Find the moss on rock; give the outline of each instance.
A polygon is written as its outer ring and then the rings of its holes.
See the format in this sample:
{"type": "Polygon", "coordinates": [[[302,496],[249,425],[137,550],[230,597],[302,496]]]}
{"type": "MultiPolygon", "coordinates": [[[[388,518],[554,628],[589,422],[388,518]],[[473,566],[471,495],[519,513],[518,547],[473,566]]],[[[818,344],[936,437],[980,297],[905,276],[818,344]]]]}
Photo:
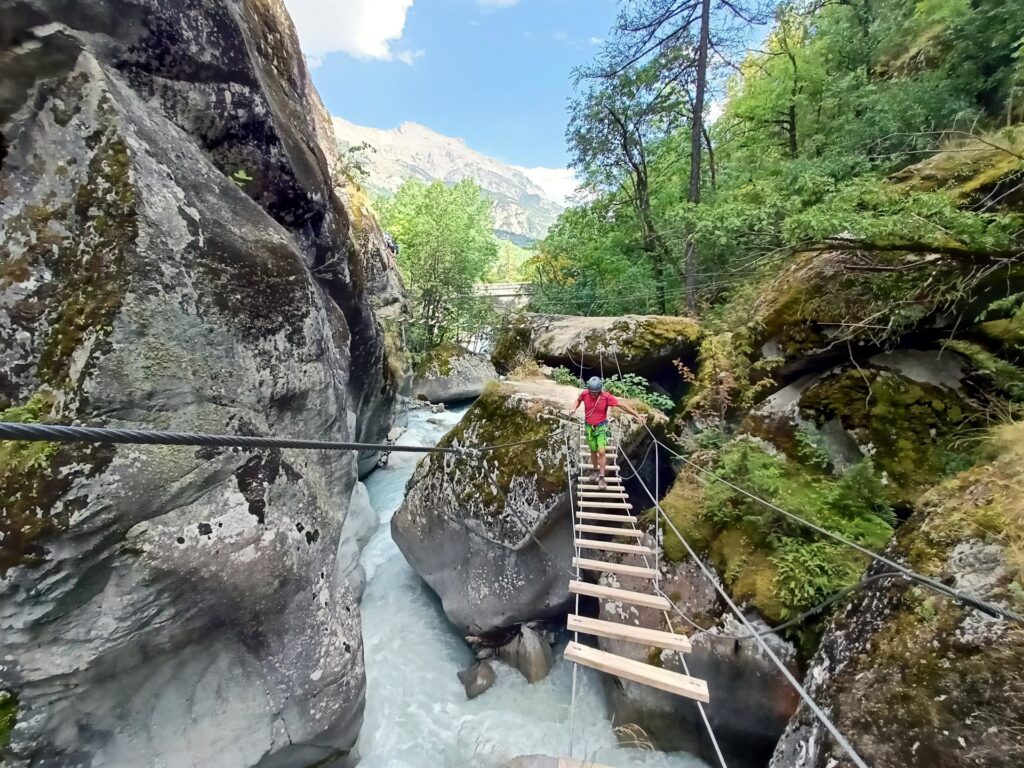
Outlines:
{"type": "Polygon", "coordinates": [[[797,255],[783,273],[762,287],[756,318],[762,340],[774,342],[788,360],[824,350],[835,344],[856,341],[884,345],[909,331],[922,326],[927,318],[964,300],[965,273],[962,264],[939,255],[887,250],[856,252],[818,250],[797,255]]]}
{"type": "Polygon", "coordinates": [[[135,189],[131,177],[131,163],[126,144],[119,137],[101,135],[89,164],[88,175],[75,194],[73,210],[77,218],[79,234],[78,238],[64,238],[50,257],[57,292],[53,304],[54,308],[38,365],[41,380],[56,388],[67,388],[77,385],[71,379],[71,357],[87,340],[103,338],[110,333],[112,320],[120,309],[127,283],[126,252],[138,236],[135,189]]]}
{"type": "Polygon", "coordinates": [[[909,379],[898,374],[867,369],[847,371],[820,381],[806,391],[799,401],[800,415],[820,426],[835,419],[850,433],[891,483],[890,496],[894,502],[910,502],[924,489],[952,470],[970,465],[971,457],[954,447],[955,434],[970,419],[971,411],[962,397],[950,389],[909,379]]]}
{"type": "MultiPolygon", "coordinates": [[[[867,745],[861,754],[871,765],[1006,768],[1024,764],[1024,739],[1016,725],[1024,721],[1024,630],[1011,624],[988,621],[978,613],[920,588],[889,582],[858,598],[825,639],[826,649],[841,649],[846,663],[837,675],[828,678],[824,696],[838,716],[836,725],[859,745],[867,745]]],[[[992,448],[998,457],[940,485],[922,497],[917,511],[899,533],[896,556],[907,556],[910,565],[923,574],[968,589],[979,598],[1000,603],[1018,611],[1024,609],[1024,455],[1024,424],[1002,427],[992,448]]]]}
{"type": "Polygon", "coordinates": [[[530,327],[517,317],[513,317],[511,321],[500,329],[494,342],[491,354],[491,361],[499,373],[507,374],[518,366],[524,359],[532,354],[531,347],[533,333],[530,327]]]}
{"type": "Polygon", "coordinates": [[[0,757],[6,751],[10,743],[11,735],[17,719],[18,707],[18,698],[12,691],[6,690],[0,690],[0,757]]]}
{"type": "Polygon", "coordinates": [[[516,480],[535,479],[537,500],[543,503],[564,494],[567,482],[563,452],[545,461],[540,455],[552,446],[561,447],[563,442],[552,440],[562,427],[562,423],[546,414],[542,401],[513,397],[516,389],[508,385],[493,384],[488,386],[459,423],[438,443],[442,447],[478,447],[524,441],[537,442],[475,456],[455,457],[445,468],[438,464],[438,471],[446,471],[460,480],[451,490],[459,507],[467,511],[477,510],[489,516],[499,516],[505,511],[507,495],[516,480]]]}
{"type": "Polygon", "coordinates": [[[417,377],[446,377],[452,374],[452,362],[457,359],[472,354],[461,346],[449,343],[443,343],[425,355],[416,368],[415,373],[417,377]]]}
{"type": "MultiPolygon", "coordinates": [[[[668,494],[662,507],[699,553],[710,558],[735,599],[751,604],[769,621],[778,623],[802,612],[856,581],[869,561],[858,552],[820,542],[813,533],[724,484],[703,485],[695,472],[683,471],[668,494]]],[[[762,498],[771,499],[784,508],[875,550],[885,547],[893,529],[884,518],[885,502],[878,498],[879,486],[864,482],[859,474],[834,480],[778,454],[768,443],[742,436],[727,444],[713,460],[706,456],[714,473],[762,498]]],[[[685,551],[670,532],[665,535],[666,560],[685,560],[685,551]]]]}

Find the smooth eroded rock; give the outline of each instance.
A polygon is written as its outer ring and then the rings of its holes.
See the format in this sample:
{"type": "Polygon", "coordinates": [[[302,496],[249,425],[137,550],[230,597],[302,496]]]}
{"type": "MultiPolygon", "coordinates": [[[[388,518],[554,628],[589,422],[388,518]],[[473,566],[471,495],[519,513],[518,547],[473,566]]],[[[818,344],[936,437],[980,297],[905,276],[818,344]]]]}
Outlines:
{"type": "MultiPolygon", "coordinates": [[[[336,198],[318,136],[319,105],[283,4],[275,0],[209,0],[184,4],[158,0],[97,0],[88,4],[26,0],[4,10],[5,49],[0,104],[3,156],[0,172],[0,405],[4,418],[123,427],[358,440],[388,433],[396,387],[385,375],[387,352],[367,295],[367,258],[353,243],[348,213],[336,198]]],[[[340,452],[34,444],[0,449],[0,570],[1,688],[17,696],[6,765],[277,767],[339,760],[352,749],[362,716],[364,676],[358,607],[337,557],[357,475],[355,456],[340,452]]]]}
{"type": "Polygon", "coordinates": [[[468,400],[479,396],[483,391],[487,383],[497,378],[497,373],[487,356],[473,353],[461,347],[445,344],[432,352],[417,369],[412,389],[413,396],[434,403],[450,403],[468,400]]]}

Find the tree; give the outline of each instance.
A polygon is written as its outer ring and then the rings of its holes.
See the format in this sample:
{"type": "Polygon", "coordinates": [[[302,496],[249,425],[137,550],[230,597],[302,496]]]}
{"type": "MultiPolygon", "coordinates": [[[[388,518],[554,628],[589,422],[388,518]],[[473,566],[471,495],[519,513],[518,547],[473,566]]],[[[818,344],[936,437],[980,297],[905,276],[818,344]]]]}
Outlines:
{"type": "Polygon", "coordinates": [[[427,185],[417,179],[403,183],[393,199],[380,204],[380,218],[399,245],[398,266],[412,294],[416,324],[411,335],[414,351],[423,352],[464,335],[478,331],[490,307],[488,299],[474,295],[475,286],[483,281],[499,253],[491,228],[491,204],[482,195],[478,186],[468,179],[450,187],[438,181],[427,185]]]}
{"type": "MultiPolygon", "coordinates": [[[[687,200],[693,206],[701,201],[701,175],[707,95],[713,80],[712,54],[721,67],[734,67],[745,39],[745,27],[755,23],[763,23],[772,0],[642,0],[627,4],[619,18],[616,37],[605,49],[600,64],[591,74],[611,80],[630,68],[647,61],[670,63],[661,76],[688,90],[690,105],[690,168],[687,200]]],[[[685,270],[687,308],[692,313],[696,313],[696,250],[694,237],[688,237],[686,244],[685,270]]]]}
{"type": "Polygon", "coordinates": [[[585,93],[571,104],[567,138],[572,156],[572,165],[583,173],[590,190],[621,193],[635,213],[641,232],[643,250],[651,260],[659,290],[658,305],[661,312],[667,312],[665,287],[670,256],[668,245],[658,230],[652,210],[651,195],[652,184],[651,173],[652,147],[670,135],[678,126],[684,115],[679,90],[672,81],[660,77],[667,63],[661,57],[641,66],[628,67],[611,79],[593,82],[585,93]]]}

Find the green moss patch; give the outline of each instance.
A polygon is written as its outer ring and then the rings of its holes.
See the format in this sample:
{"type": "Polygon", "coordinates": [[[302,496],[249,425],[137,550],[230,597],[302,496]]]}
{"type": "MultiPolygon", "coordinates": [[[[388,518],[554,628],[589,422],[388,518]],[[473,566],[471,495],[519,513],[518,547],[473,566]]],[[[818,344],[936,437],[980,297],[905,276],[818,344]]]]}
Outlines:
{"type": "MultiPolygon", "coordinates": [[[[755,607],[768,621],[778,623],[803,612],[856,581],[868,563],[867,557],[829,541],[722,483],[705,483],[692,473],[683,472],[667,496],[663,508],[699,552],[710,558],[734,597],[755,607]]],[[[712,463],[711,470],[728,481],[828,529],[841,534],[875,551],[885,546],[893,532],[888,504],[869,464],[852,469],[842,477],[833,479],[774,452],[766,443],[742,436],[725,445],[712,463]]],[[[667,560],[685,559],[685,550],[667,533],[664,552],[667,560]]]]}
{"type": "Polygon", "coordinates": [[[867,253],[857,252],[816,251],[799,254],[782,274],[763,287],[756,317],[762,339],[775,341],[786,358],[790,360],[850,339],[884,345],[921,325],[936,312],[952,307],[964,300],[966,276],[961,264],[951,259],[930,254],[880,250],[867,253]]]}
{"type": "MultiPolygon", "coordinates": [[[[532,484],[535,477],[538,501],[543,502],[564,494],[567,485],[562,438],[554,439],[562,424],[554,418],[542,418],[545,408],[541,402],[512,397],[516,390],[506,385],[491,384],[474,403],[457,426],[438,443],[443,447],[461,446],[478,447],[530,440],[537,442],[475,456],[458,457],[448,460],[449,477],[459,477],[459,483],[451,485],[457,503],[461,508],[481,510],[482,514],[496,516],[502,514],[506,508],[505,495],[516,479],[529,478],[532,484]],[[551,452],[551,445],[559,449],[542,461],[539,456],[546,451],[551,452]]],[[[446,471],[441,462],[433,462],[431,471],[446,471]]]]}
{"type": "MultiPolygon", "coordinates": [[[[78,479],[96,475],[108,466],[114,454],[113,445],[65,445],[47,442],[0,441],[0,498],[5,500],[0,513],[0,573],[19,565],[33,566],[43,562],[46,552],[42,542],[48,537],[67,529],[71,516],[89,501],[85,496],[65,500],[55,512],[55,506],[78,479]]],[[[45,391],[36,394],[22,405],[0,412],[0,420],[27,423],[45,422],[52,419],[53,396],[45,391]]]]}
{"type": "Polygon", "coordinates": [[[491,362],[499,373],[506,374],[517,367],[525,358],[530,356],[530,351],[532,339],[532,330],[518,318],[513,318],[513,320],[499,331],[493,345],[491,356],[491,362]]]}
{"type": "Polygon", "coordinates": [[[127,284],[126,253],[138,236],[135,192],[131,177],[131,163],[126,144],[119,138],[99,136],[97,147],[90,161],[87,178],[78,188],[72,205],[79,229],[78,237],[62,239],[58,248],[48,254],[57,290],[52,305],[54,309],[38,365],[41,380],[57,388],[69,388],[78,384],[70,380],[72,355],[91,337],[103,337],[109,334],[113,319],[120,309],[127,284]]]}
{"type": "Polygon", "coordinates": [[[417,367],[415,372],[418,377],[446,377],[452,374],[452,361],[472,354],[467,350],[455,344],[443,343],[430,352],[426,354],[417,367]]]}
{"type": "Polygon", "coordinates": [[[12,732],[16,722],[18,709],[18,698],[13,692],[5,690],[0,690],[0,757],[4,753],[9,746],[12,732]]]}
{"type": "MultiPolygon", "coordinates": [[[[988,768],[1000,768],[1024,764],[1024,741],[1016,725],[1024,721],[1024,629],[1005,625],[982,632],[975,621],[970,627],[965,620],[978,614],[926,590],[893,584],[885,588],[887,596],[881,601],[877,592],[865,596],[855,611],[869,603],[879,630],[859,639],[861,651],[853,654],[850,665],[830,685],[829,696],[839,714],[838,727],[883,751],[865,755],[876,765],[934,766],[948,768],[970,764],[988,768]],[[879,606],[890,605],[885,615],[879,606]]],[[[996,458],[947,481],[922,497],[918,511],[900,531],[898,549],[917,571],[943,579],[954,550],[961,545],[988,547],[983,570],[989,574],[988,585],[971,589],[979,598],[998,601],[1018,611],[1024,609],[1024,458],[1024,424],[1003,426],[990,447],[996,458]],[[999,552],[998,562],[992,562],[992,548],[999,552]]]]}
{"type": "Polygon", "coordinates": [[[820,426],[836,418],[842,425],[872,457],[875,467],[886,474],[891,484],[889,495],[894,502],[910,501],[941,477],[970,465],[972,457],[953,445],[957,432],[969,422],[971,413],[967,404],[956,392],[939,386],[913,381],[897,374],[868,370],[850,370],[815,384],[802,396],[799,405],[802,416],[820,426]]]}

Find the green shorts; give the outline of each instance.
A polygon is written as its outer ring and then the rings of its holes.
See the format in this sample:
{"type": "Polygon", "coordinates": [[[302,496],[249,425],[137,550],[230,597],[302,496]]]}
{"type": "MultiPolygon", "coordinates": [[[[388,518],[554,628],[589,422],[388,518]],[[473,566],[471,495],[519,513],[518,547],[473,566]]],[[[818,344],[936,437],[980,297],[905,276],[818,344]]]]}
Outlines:
{"type": "Polygon", "coordinates": [[[591,452],[596,452],[607,447],[609,435],[609,426],[606,422],[597,426],[586,424],[586,439],[591,452]]]}

